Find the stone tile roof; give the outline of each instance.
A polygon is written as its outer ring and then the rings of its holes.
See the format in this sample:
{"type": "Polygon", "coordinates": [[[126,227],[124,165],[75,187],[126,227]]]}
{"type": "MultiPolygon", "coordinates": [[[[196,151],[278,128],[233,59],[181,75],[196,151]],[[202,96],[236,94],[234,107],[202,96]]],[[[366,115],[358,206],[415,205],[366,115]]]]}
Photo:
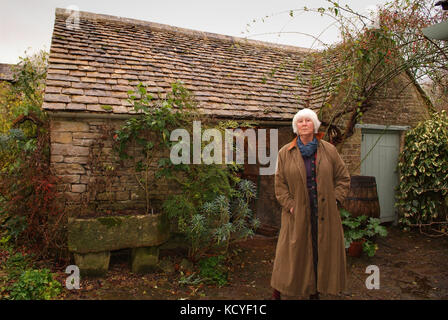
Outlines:
{"type": "Polygon", "coordinates": [[[68,16],[64,9],[57,9],[51,47],[43,109],[59,111],[127,114],[133,112],[127,99],[127,92],[141,82],[148,85],[148,92],[163,94],[168,91],[173,81],[180,80],[194,93],[201,109],[207,114],[229,118],[267,120],[289,120],[301,107],[317,107],[325,95],[312,91],[312,68],[306,65],[307,58],[313,51],[297,47],[280,45],[185,29],[142,21],[84,12],[80,12],[79,29],[67,28],[66,21],[68,16]],[[103,104],[113,108],[102,108],[103,104]]]}
{"type": "Polygon", "coordinates": [[[8,64],[0,63],[0,81],[13,81],[14,79],[13,72],[11,68],[13,66],[12,64],[8,64]]]}

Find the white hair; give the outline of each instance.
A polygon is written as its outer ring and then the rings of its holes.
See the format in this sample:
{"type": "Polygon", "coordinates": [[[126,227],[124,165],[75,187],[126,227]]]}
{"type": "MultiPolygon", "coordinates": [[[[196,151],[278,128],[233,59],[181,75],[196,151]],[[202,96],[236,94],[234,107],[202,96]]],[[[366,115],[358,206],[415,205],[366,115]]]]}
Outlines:
{"type": "Polygon", "coordinates": [[[301,118],[307,118],[311,119],[314,125],[314,133],[317,133],[321,123],[318,119],[318,117],[316,113],[312,110],[311,109],[305,108],[296,113],[296,114],[293,118],[292,122],[293,132],[298,135],[297,125],[297,121],[301,118]]]}

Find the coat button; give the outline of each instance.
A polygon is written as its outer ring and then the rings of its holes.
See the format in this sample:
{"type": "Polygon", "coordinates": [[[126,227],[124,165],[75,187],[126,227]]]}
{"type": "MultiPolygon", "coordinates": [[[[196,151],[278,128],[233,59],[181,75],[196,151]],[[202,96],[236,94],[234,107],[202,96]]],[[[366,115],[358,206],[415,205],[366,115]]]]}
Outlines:
{"type": "Polygon", "coordinates": [[[326,201],[325,200],[325,198],[322,198],[322,202],[326,201]]]}
{"type": "Polygon", "coordinates": [[[321,217],[321,221],[324,221],[324,219],[325,218],[321,217]]]}

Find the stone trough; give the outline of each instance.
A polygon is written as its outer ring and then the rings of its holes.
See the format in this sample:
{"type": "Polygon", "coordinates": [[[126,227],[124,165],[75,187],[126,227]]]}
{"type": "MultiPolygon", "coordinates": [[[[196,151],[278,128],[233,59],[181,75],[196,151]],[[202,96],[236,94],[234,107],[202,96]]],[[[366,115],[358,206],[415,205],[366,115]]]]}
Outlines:
{"type": "Polygon", "coordinates": [[[168,222],[162,214],[155,214],[151,215],[140,215],[116,216],[89,218],[69,218],[68,225],[68,250],[74,254],[75,263],[79,268],[82,275],[89,276],[100,276],[106,274],[108,269],[111,251],[130,248],[131,249],[131,270],[135,273],[142,273],[149,272],[155,269],[158,262],[159,250],[159,246],[167,241],[170,235],[168,222]]]}

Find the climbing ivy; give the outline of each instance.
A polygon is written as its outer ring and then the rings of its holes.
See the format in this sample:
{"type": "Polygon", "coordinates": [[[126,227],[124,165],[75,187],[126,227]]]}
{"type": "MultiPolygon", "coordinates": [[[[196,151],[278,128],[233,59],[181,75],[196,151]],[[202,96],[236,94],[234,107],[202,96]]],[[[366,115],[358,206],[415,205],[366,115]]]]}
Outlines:
{"type": "Polygon", "coordinates": [[[448,215],[448,120],[447,113],[443,111],[432,115],[431,119],[422,122],[406,134],[404,148],[399,157],[400,182],[398,188],[396,205],[399,209],[400,217],[399,221],[407,230],[411,227],[419,227],[422,232],[434,235],[447,235],[448,215]]]}

